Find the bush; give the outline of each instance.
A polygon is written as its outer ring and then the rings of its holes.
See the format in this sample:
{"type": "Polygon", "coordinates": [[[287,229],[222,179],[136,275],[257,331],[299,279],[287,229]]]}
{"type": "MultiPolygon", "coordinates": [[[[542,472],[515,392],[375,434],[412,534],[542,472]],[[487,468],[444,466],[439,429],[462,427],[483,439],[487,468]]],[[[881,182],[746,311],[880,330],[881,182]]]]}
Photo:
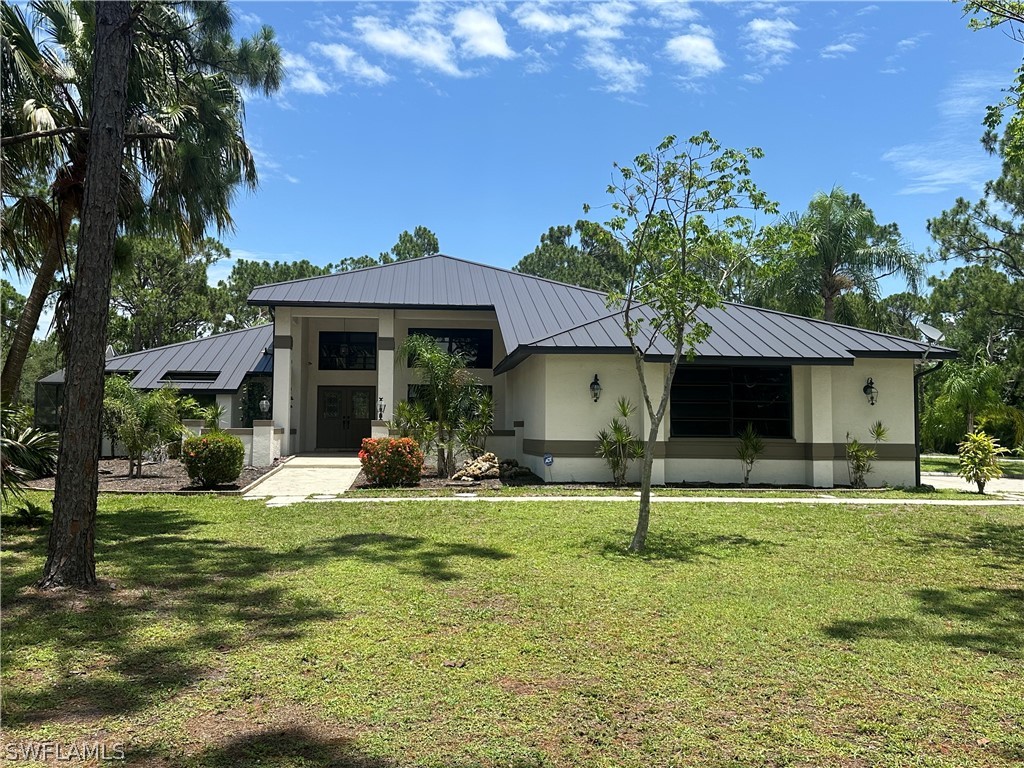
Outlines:
{"type": "Polygon", "coordinates": [[[231,483],[239,477],[242,471],[245,451],[242,441],[235,436],[221,433],[189,437],[183,442],[181,456],[182,462],[191,480],[203,487],[209,487],[231,483]]]}
{"type": "Polygon", "coordinates": [[[413,438],[398,438],[382,437],[363,439],[359,457],[368,482],[380,486],[417,485],[419,481],[424,462],[424,455],[413,438]]]}
{"type": "Polygon", "coordinates": [[[998,457],[1008,452],[1006,448],[1000,446],[997,440],[980,430],[973,433],[968,433],[963,441],[958,445],[959,453],[959,466],[957,474],[969,482],[973,482],[977,485],[979,494],[984,494],[987,481],[1002,476],[1002,471],[998,464],[998,457]]]}

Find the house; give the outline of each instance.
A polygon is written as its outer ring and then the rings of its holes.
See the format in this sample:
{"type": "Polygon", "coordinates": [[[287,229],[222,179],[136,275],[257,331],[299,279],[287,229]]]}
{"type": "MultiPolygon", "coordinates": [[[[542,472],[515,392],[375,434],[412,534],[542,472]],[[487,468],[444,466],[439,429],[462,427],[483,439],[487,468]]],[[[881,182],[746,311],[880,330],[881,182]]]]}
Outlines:
{"type": "MultiPolygon", "coordinates": [[[[547,481],[604,481],[610,476],[595,452],[595,434],[612,419],[620,395],[639,406],[642,398],[629,345],[603,293],[442,255],[435,256],[255,288],[247,301],[270,308],[274,324],[110,359],[107,370],[133,371],[135,386],[148,387],[169,383],[186,391],[212,394],[231,409],[234,430],[243,383],[272,373],[271,414],[257,425],[274,430],[281,454],[357,450],[363,437],[388,433],[386,423],[396,402],[410,398],[417,372],[394,353],[410,333],[428,334],[448,349],[460,352],[494,401],[495,431],[487,446],[503,457],[514,457],[547,481]]],[[[736,482],[742,478],[735,435],[751,422],[768,446],[751,476],[754,482],[828,487],[849,482],[844,451],[847,434],[866,442],[870,425],[880,419],[890,430],[869,479],[873,484],[914,485],[917,459],[914,378],[916,361],[955,357],[955,351],[893,336],[728,302],[698,315],[714,329],[693,360],[680,365],[656,450],[654,482],[736,482]]],[[[646,357],[648,379],[656,388],[665,375],[672,348],[660,338],[646,357]]],[[[646,436],[649,418],[640,406],[633,417],[633,430],[646,436]]]]}

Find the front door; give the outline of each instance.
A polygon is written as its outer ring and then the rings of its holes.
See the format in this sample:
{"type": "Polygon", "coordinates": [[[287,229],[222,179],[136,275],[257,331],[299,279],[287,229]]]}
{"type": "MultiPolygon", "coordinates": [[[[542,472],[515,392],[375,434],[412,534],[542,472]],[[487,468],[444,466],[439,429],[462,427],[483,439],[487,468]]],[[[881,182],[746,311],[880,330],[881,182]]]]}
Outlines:
{"type": "Polygon", "coordinates": [[[375,390],[371,387],[319,386],[318,390],[317,423],[317,450],[335,450],[356,451],[360,449],[362,439],[371,435],[372,408],[375,390]]]}

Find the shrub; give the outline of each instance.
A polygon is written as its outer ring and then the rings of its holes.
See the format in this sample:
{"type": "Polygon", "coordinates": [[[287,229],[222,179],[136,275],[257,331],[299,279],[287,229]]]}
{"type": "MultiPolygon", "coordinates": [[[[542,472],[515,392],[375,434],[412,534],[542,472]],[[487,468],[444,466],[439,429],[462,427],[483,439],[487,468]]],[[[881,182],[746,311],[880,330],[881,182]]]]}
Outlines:
{"type": "Polygon", "coordinates": [[[873,463],[877,456],[877,450],[879,443],[888,440],[888,430],[881,421],[876,421],[869,429],[869,433],[874,441],[874,448],[864,445],[847,433],[846,452],[851,487],[858,488],[867,488],[866,477],[873,469],[873,463]]]}
{"type": "Polygon", "coordinates": [[[754,465],[766,448],[764,441],[758,434],[752,424],[748,422],[744,430],[739,435],[739,444],[737,448],[737,456],[740,461],[744,472],[743,483],[744,488],[749,485],[749,478],[754,465]]]}
{"type": "Polygon", "coordinates": [[[359,456],[366,478],[371,484],[382,486],[415,485],[419,482],[424,462],[424,455],[413,438],[398,438],[382,437],[363,439],[359,456]]]}
{"type": "Polygon", "coordinates": [[[624,397],[620,397],[616,404],[617,416],[613,418],[606,429],[600,430],[597,434],[597,455],[605,461],[613,475],[613,483],[617,486],[625,485],[630,462],[643,457],[644,443],[629,427],[628,420],[636,408],[624,397]]]}
{"type": "Polygon", "coordinates": [[[242,472],[245,450],[242,441],[237,437],[223,433],[215,433],[187,438],[182,445],[182,462],[191,480],[204,488],[234,482],[242,472]]]}
{"type": "Polygon", "coordinates": [[[1000,446],[996,439],[979,430],[965,435],[965,440],[958,445],[959,453],[959,466],[957,474],[969,482],[973,482],[977,485],[979,494],[983,494],[987,481],[1002,476],[1002,471],[998,464],[998,456],[1008,452],[1006,448],[1000,446]]]}

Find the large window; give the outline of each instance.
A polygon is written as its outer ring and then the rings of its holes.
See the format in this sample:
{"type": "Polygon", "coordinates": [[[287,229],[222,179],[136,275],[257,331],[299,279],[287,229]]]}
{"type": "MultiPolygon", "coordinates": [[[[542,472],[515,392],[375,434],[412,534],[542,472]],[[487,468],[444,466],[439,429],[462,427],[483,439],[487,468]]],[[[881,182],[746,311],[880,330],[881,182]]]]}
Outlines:
{"type": "Polygon", "coordinates": [[[319,370],[375,370],[377,357],[376,334],[372,332],[331,332],[325,331],[319,333],[319,370]]]}
{"type": "Polygon", "coordinates": [[[760,436],[772,438],[792,438],[792,381],[790,367],[712,367],[683,365],[677,370],[671,392],[670,424],[672,437],[731,437],[739,435],[749,422],[760,436]]]}
{"type": "MultiPolygon", "coordinates": [[[[464,360],[466,368],[487,369],[493,368],[493,335],[490,329],[445,329],[409,328],[409,335],[420,335],[432,337],[443,351],[460,356],[464,360]]],[[[411,366],[415,363],[410,358],[409,365],[411,366]]]]}

